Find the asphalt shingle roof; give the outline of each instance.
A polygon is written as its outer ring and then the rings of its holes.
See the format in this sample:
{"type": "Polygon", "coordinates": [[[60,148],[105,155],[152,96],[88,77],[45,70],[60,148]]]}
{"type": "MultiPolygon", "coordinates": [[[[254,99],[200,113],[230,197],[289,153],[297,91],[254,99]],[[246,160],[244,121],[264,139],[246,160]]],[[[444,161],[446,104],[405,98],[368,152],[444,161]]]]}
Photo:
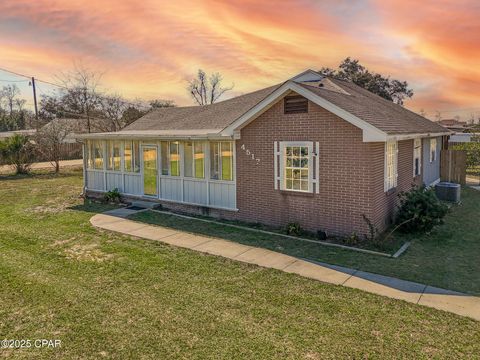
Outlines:
{"type": "Polygon", "coordinates": [[[197,106],[181,107],[161,108],[150,112],[123,129],[122,131],[155,130],[201,130],[208,129],[220,131],[226,127],[265,98],[281,85],[276,85],[230,99],[209,105],[197,106]]]}
{"type": "MultiPolygon", "coordinates": [[[[403,107],[374,94],[350,82],[340,80],[329,77],[322,88],[317,84],[297,83],[305,89],[317,95],[388,134],[445,133],[445,128],[403,107]]],[[[196,129],[200,133],[207,132],[220,132],[282,85],[280,84],[210,105],[182,107],[163,108],[152,111],[128,126],[120,132],[155,131],[167,131],[173,133],[175,129],[181,132],[187,131],[194,133],[196,129]]]]}
{"type": "Polygon", "coordinates": [[[357,117],[365,121],[388,134],[434,133],[445,133],[445,128],[405,108],[368,91],[353,83],[336,79],[330,78],[328,79],[343,89],[349,94],[327,90],[320,87],[316,87],[300,83],[301,86],[313,92],[328,101],[357,117]]]}

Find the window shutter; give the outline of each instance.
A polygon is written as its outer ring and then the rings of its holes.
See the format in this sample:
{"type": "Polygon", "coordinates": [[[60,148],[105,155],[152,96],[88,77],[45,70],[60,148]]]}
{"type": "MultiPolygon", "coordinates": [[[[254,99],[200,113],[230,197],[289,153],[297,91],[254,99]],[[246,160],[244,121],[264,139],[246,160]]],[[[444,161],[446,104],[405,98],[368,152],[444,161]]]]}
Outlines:
{"type": "Polygon", "coordinates": [[[280,153],[278,149],[278,143],[276,140],[274,143],[274,189],[277,190],[279,189],[279,184],[280,178],[279,173],[279,169],[280,153]]]}
{"type": "Polygon", "coordinates": [[[315,191],[318,195],[319,191],[319,142],[315,142],[315,149],[314,153],[315,159],[315,178],[313,182],[315,185],[315,191]]]}

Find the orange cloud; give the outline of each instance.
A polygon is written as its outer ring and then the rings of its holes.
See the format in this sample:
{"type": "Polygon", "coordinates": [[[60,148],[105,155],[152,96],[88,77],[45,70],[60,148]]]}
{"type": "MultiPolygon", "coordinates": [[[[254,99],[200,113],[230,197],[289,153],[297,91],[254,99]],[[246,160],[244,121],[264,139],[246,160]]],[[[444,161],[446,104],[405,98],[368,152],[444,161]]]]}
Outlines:
{"type": "Polygon", "coordinates": [[[453,3],[442,1],[415,2],[411,0],[375,1],[294,0],[274,1],[238,0],[234,1],[206,0],[191,1],[187,0],[166,1],[146,0],[139,2],[112,0],[68,0],[7,0],[0,2],[0,52],[5,67],[50,79],[54,73],[71,68],[75,59],[104,73],[103,82],[106,89],[129,97],[170,98],[181,104],[192,103],[185,90],[185,79],[193,75],[198,68],[223,73],[226,83],[236,83],[232,95],[246,92],[281,81],[307,68],[334,67],[346,56],[358,58],[372,70],[408,81],[415,90],[415,98],[406,104],[415,110],[478,105],[480,88],[478,4],[464,0],[453,3]]]}

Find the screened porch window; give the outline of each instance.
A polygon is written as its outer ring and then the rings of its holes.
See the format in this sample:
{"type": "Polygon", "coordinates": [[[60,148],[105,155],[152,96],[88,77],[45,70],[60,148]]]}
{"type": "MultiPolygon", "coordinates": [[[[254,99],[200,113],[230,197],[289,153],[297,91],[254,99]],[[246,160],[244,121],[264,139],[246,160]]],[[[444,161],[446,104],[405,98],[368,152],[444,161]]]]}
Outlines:
{"type": "Polygon", "coordinates": [[[168,141],[163,141],[160,143],[161,157],[161,174],[164,175],[169,175],[169,145],[168,141]]]}
{"type": "Polygon", "coordinates": [[[204,149],[204,143],[195,141],[196,142],[184,142],[184,176],[187,177],[204,178],[204,156],[205,158],[204,149]]]}
{"type": "Polygon", "coordinates": [[[121,169],[121,159],[120,152],[121,142],[119,141],[107,141],[107,170],[120,171],[121,169]]]}
{"type": "Polygon", "coordinates": [[[94,158],[93,153],[94,155],[93,142],[94,141],[87,141],[85,145],[85,153],[84,155],[87,160],[87,168],[89,169],[93,169],[94,158]]]}
{"type": "Polygon", "coordinates": [[[93,141],[93,168],[97,170],[103,170],[104,162],[104,142],[99,140],[95,140],[97,141],[93,141]]]}
{"type": "Polygon", "coordinates": [[[174,142],[170,142],[169,151],[170,149],[169,158],[169,164],[170,176],[180,176],[180,158],[179,147],[179,143],[180,142],[176,141],[174,142]]]}
{"type": "Polygon", "coordinates": [[[211,179],[216,180],[222,180],[233,181],[233,143],[229,142],[210,142],[210,175],[211,179]]]}
{"type": "Polygon", "coordinates": [[[124,146],[124,170],[127,172],[140,172],[140,166],[139,141],[125,141],[124,146]]]}

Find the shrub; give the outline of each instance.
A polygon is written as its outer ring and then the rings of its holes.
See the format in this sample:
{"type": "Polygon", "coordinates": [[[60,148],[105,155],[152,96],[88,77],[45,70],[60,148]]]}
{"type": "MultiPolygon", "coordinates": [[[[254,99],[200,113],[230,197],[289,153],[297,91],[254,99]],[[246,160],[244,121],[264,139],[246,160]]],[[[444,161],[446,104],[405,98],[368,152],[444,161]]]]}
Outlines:
{"type": "Polygon", "coordinates": [[[357,233],[355,232],[354,231],[351,235],[343,239],[343,242],[347,245],[354,246],[359,244],[359,237],[357,233]]]}
{"type": "Polygon", "coordinates": [[[444,216],[448,213],[448,207],[439,200],[436,196],[433,188],[428,188],[423,185],[419,187],[413,187],[409,192],[402,192],[399,194],[400,200],[400,205],[396,220],[397,227],[400,231],[412,233],[415,232],[428,232],[436,225],[442,224],[444,216]]]}
{"type": "Polygon", "coordinates": [[[105,193],[104,198],[105,201],[108,202],[117,202],[120,200],[120,196],[121,196],[118,188],[116,188],[114,189],[109,191],[105,193]]]}
{"type": "Polygon", "coordinates": [[[317,233],[317,238],[322,241],[323,241],[327,240],[327,236],[326,232],[322,230],[318,230],[317,233]]]}
{"type": "Polygon", "coordinates": [[[372,221],[364,214],[362,214],[362,217],[369,229],[369,233],[364,235],[365,241],[369,243],[376,243],[379,236],[379,232],[377,228],[373,225],[372,221]]]}
{"type": "Polygon", "coordinates": [[[30,170],[31,163],[33,162],[33,158],[34,154],[33,150],[33,146],[27,136],[16,134],[0,142],[0,154],[5,161],[10,165],[13,165],[17,174],[27,174],[30,170]]]}
{"type": "Polygon", "coordinates": [[[299,236],[302,232],[301,226],[297,223],[292,222],[292,223],[287,224],[287,225],[285,229],[286,234],[294,236],[299,236]]]}

